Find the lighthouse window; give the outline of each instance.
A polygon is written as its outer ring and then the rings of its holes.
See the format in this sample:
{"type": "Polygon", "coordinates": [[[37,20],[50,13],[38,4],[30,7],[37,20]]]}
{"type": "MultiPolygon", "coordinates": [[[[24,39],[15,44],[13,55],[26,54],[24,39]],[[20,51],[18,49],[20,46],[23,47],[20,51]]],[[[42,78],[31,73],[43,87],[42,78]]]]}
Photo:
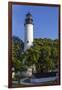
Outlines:
{"type": "Polygon", "coordinates": [[[26,42],[29,43],[29,41],[26,42]]]}

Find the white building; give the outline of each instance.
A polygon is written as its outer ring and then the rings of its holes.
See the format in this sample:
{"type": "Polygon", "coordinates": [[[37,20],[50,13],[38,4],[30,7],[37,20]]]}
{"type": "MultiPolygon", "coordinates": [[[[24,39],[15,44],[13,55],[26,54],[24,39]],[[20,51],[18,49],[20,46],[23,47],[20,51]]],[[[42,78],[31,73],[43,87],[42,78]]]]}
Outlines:
{"type": "Polygon", "coordinates": [[[28,14],[26,14],[25,22],[24,27],[25,25],[25,36],[24,39],[25,37],[24,44],[24,51],[25,51],[30,48],[33,44],[33,21],[32,16],[29,12],[28,14]]]}

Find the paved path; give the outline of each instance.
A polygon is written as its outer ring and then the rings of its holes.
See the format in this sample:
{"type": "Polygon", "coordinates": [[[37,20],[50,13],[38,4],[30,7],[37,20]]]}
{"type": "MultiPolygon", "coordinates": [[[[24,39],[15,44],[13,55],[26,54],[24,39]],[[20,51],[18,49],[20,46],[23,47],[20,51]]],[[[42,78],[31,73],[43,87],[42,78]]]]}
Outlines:
{"type": "Polygon", "coordinates": [[[33,85],[34,83],[34,85],[38,84],[42,84],[47,82],[56,80],[58,78],[54,77],[49,77],[47,78],[34,79],[31,79],[31,82],[29,82],[28,78],[25,78],[20,81],[20,84],[27,85],[33,85]]]}

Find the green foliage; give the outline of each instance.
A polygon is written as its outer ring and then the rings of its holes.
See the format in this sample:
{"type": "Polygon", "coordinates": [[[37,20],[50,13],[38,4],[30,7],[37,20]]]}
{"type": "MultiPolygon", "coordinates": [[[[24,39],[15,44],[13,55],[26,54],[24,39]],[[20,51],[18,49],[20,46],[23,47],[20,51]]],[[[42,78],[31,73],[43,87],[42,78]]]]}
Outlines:
{"type": "Polygon", "coordinates": [[[57,63],[59,59],[58,60],[59,54],[58,56],[59,50],[59,46],[57,38],[56,40],[46,39],[47,38],[43,39],[39,38],[40,39],[34,39],[33,46],[25,52],[24,51],[23,53],[24,45],[23,41],[16,37],[13,38],[12,47],[12,56],[13,66],[15,67],[16,71],[19,70],[19,71],[23,71],[27,69],[27,67],[32,66],[35,64],[36,68],[36,71],[39,72],[44,72],[53,71],[57,69],[57,63]]]}
{"type": "Polygon", "coordinates": [[[16,71],[22,69],[20,68],[24,65],[22,65],[22,61],[20,59],[22,51],[23,51],[24,45],[23,41],[21,40],[17,37],[13,36],[12,41],[12,65],[15,69],[16,71]]]}

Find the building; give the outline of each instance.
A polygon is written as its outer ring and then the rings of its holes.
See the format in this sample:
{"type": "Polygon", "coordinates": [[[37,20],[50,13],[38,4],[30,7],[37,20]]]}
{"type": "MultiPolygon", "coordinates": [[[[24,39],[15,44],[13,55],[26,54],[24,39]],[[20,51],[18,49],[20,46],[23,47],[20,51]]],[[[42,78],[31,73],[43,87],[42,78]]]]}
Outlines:
{"type": "Polygon", "coordinates": [[[24,25],[25,29],[24,42],[24,51],[25,51],[30,48],[33,44],[33,21],[31,13],[27,13],[29,14],[26,14],[25,22],[24,25]]]}

